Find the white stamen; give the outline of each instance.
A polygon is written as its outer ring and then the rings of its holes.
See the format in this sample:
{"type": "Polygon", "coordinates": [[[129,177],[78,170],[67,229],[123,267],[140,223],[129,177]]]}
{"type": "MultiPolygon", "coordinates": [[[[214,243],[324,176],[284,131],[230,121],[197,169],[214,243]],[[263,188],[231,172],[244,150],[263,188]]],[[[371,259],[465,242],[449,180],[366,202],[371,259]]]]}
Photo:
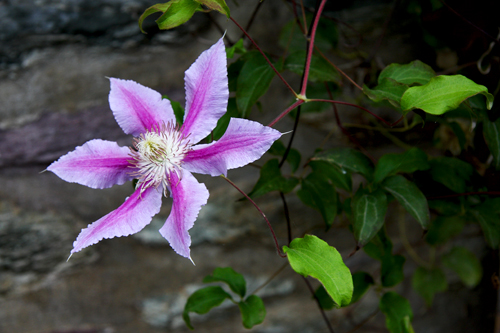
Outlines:
{"type": "Polygon", "coordinates": [[[156,127],[134,139],[134,146],[135,150],[131,150],[131,155],[133,159],[131,163],[137,170],[131,174],[139,179],[137,186],[144,184],[141,190],[141,192],[151,186],[156,187],[162,186],[165,197],[169,196],[167,192],[170,185],[170,174],[175,173],[179,181],[182,177],[182,171],[181,164],[186,154],[191,148],[190,143],[184,135],[180,132],[178,127],[171,123],[164,124],[160,127],[156,127]]]}

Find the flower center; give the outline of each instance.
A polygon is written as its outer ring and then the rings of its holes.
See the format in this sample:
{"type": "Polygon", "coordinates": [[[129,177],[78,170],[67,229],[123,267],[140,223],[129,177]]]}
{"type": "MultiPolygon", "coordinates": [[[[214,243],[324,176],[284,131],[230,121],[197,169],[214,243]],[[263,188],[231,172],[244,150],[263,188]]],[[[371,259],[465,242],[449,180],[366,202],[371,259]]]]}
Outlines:
{"type": "Polygon", "coordinates": [[[174,172],[180,180],[182,177],[182,171],[181,167],[182,161],[187,153],[191,148],[190,142],[186,138],[173,123],[168,123],[167,125],[163,124],[144,133],[134,140],[134,149],[130,149],[133,160],[129,161],[136,170],[131,174],[139,179],[137,186],[144,184],[142,191],[151,186],[157,187],[161,185],[165,196],[168,196],[167,191],[170,184],[170,175],[174,172]]]}

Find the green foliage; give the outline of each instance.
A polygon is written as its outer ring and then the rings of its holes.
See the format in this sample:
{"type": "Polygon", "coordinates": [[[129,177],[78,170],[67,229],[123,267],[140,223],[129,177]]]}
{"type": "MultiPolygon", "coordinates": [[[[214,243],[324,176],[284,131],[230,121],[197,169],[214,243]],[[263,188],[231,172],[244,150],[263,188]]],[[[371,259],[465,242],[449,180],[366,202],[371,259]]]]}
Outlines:
{"type": "Polygon", "coordinates": [[[479,223],[483,231],[486,241],[488,245],[495,249],[499,247],[500,243],[500,220],[498,211],[498,199],[487,199],[481,204],[470,210],[472,214],[479,223]]]}
{"type": "Polygon", "coordinates": [[[226,15],[228,19],[230,16],[230,11],[225,1],[223,0],[195,0],[199,3],[209,8],[209,9],[217,11],[225,15],[226,15]]]}
{"type": "Polygon", "coordinates": [[[324,241],[315,236],[310,235],[306,235],[302,238],[296,238],[290,243],[289,247],[285,246],[283,248],[294,271],[306,277],[311,276],[319,280],[335,303],[341,307],[349,304],[353,293],[353,285],[351,273],[342,260],[341,256],[336,249],[330,246],[324,241]]]}
{"type": "Polygon", "coordinates": [[[414,60],[408,64],[391,64],[386,67],[380,74],[378,78],[379,83],[385,79],[391,79],[399,83],[410,86],[415,84],[424,85],[428,83],[436,74],[432,68],[426,64],[418,60],[414,60]]]}
{"type": "Polygon", "coordinates": [[[266,312],[264,304],[261,298],[255,295],[250,295],[246,300],[238,303],[239,308],[241,313],[243,326],[248,329],[263,322],[266,316],[266,312]]]}
{"type": "Polygon", "coordinates": [[[357,240],[359,247],[362,247],[370,241],[379,231],[383,225],[387,208],[387,198],[384,192],[380,189],[377,190],[371,193],[364,189],[359,188],[352,202],[353,227],[355,239],[357,240]]]}
{"type": "MultiPolygon", "coordinates": [[[[246,288],[246,282],[243,276],[235,271],[229,266],[224,268],[216,268],[212,274],[207,276],[203,280],[204,283],[220,282],[226,283],[232,291],[238,295],[241,299],[237,304],[241,313],[243,326],[249,329],[258,324],[262,323],[265,318],[266,312],[264,304],[261,298],[255,295],[250,295],[245,300],[246,288]]],[[[223,290],[220,286],[210,286],[198,290],[191,295],[188,299],[183,312],[183,318],[187,326],[192,329],[189,313],[194,312],[200,314],[204,314],[208,312],[213,308],[219,306],[225,299],[229,299],[234,303],[236,303],[231,295],[223,290]]]]}
{"type": "MultiPolygon", "coordinates": [[[[323,82],[323,81],[340,83],[340,75],[333,66],[324,59],[318,56],[313,55],[311,61],[310,70],[308,79],[313,82],[317,82],[318,81],[323,82]]],[[[284,68],[302,76],[304,70],[304,66],[306,57],[306,51],[296,51],[287,57],[284,64],[284,68]]]]}
{"type": "Polygon", "coordinates": [[[349,171],[363,175],[367,180],[373,180],[373,164],[368,157],[367,157],[362,153],[351,148],[339,147],[340,148],[335,148],[324,151],[317,154],[311,159],[314,161],[323,161],[331,163],[338,166],[342,172],[349,171]]]}
{"type": "Polygon", "coordinates": [[[351,193],[352,189],[352,177],[350,173],[345,170],[341,169],[338,165],[324,161],[320,160],[312,160],[309,164],[314,173],[322,175],[328,181],[334,186],[342,189],[351,193]]]}
{"type": "Polygon", "coordinates": [[[386,325],[389,332],[394,333],[412,333],[413,329],[411,326],[411,321],[413,317],[413,313],[410,305],[407,299],[394,292],[391,291],[384,294],[380,300],[379,307],[386,317],[386,325]]]}
{"type": "Polygon", "coordinates": [[[389,176],[399,173],[412,173],[419,170],[426,170],[430,168],[427,156],[423,151],[417,148],[411,148],[411,149],[401,154],[384,154],[378,161],[374,175],[374,182],[380,182],[389,176]]]}
{"type": "Polygon", "coordinates": [[[233,58],[235,54],[245,54],[247,51],[245,47],[244,46],[244,42],[242,38],[240,38],[233,46],[226,48],[226,54],[228,59],[232,59],[233,58]]]}
{"type": "Polygon", "coordinates": [[[497,170],[500,169],[500,118],[493,122],[488,119],[483,120],[483,132],[485,140],[491,153],[493,157],[494,165],[497,170]]]}
{"type": "Polygon", "coordinates": [[[427,306],[431,306],[435,293],[446,291],[448,287],[445,275],[439,268],[435,268],[429,269],[422,267],[418,267],[414,273],[412,280],[412,285],[419,295],[425,299],[427,306]]]}
{"type": "MultiPolygon", "coordinates": [[[[322,309],[326,310],[330,310],[334,308],[335,308],[335,303],[326,290],[323,285],[322,285],[317,288],[317,289],[314,294],[314,296],[318,301],[322,309]]],[[[354,279],[354,274],[353,277],[354,279]]]]}
{"type": "Polygon", "coordinates": [[[169,2],[161,4],[157,4],[150,7],[143,13],[139,19],[139,27],[144,34],[145,32],[142,28],[142,24],[145,18],[157,12],[164,12],[156,21],[159,29],[165,30],[174,28],[188,21],[200,7],[200,3],[193,0],[170,0],[169,2]]]}
{"type": "Polygon", "coordinates": [[[203,280],[204,283],[219,282],[223,282],[227,284],[233,292],[237,294],[242,297],[244,297],[246,293],[246,282],[244,278],[241,274],[237,273],[230,267],[226,267],[224,268],[216,268],[212,275],[206,276],[203,280]]]}
{"type": "Polygon", "coordinates": [[[249,114],[251,108],[258,100],[261,96],[265,94],[268,89],[275,74],[274,72],[265,59],[258,51],[249,51],[244,56],[245,61],[238,76],[237,82],[236,101],[238,108],[242,116],[245,117],[249,114]]]}
{"type": "Polygon", "coordinates": [[[301,187],[297,193],[298,197],[307,205],[319,211],[324,219],[327,229],[331,226],[337,214],[338,208],[338,197],[334,187],[328,183],[323,174],[315,172],[313,172],[301,181],[301,187]]]}
{"type": "Polygon", "coordinates": [[[367,292],[371,285],[373,285],[375,282],[371,275],[365,272],[357,272],[352,275],[354,288],[353,295],[351,300],[351,304],[356,302],[367,292]]]}
{"type": "Polygon", "coordinates": [[[473,172],[473,167],[469,164],[456,158],[446,157],[439,157],[434,159],[430,160],[431,167],[430,171],[432,179],[444,185],[453,191],[458,193],[465,192],[466,188],[466,183],[470,178],[473,172]]]}
{"type": "Polygon", "coordinates": [[[474,254],[465,248],[463,247],[454,247],[446,254],[442,258],[443,265],[451,269],[458,275],[465,285],[471,288],[479,284],[482,277],[482,268],[481,264],[474,254]]]}
{"type": "Polygon", "coordinates": [[[453,237],[459,235],[465,225],[465,218],[462,216],[438,216],[430,225],[430,227],[426,235],[426,242],[431,245],[440,245],[445,243],[453,237]]]}
{"type": "Polygon", "coordinates": [[[403,95],[401,99],[401,107],[405,113],[413,109],[417,108],[434,115],[440,115],[444,113],[455,109],[465,100],[477,94],[483,94],[487,100],[487,108],[491,109],[493,102],[493,97],[484,86],[476,84],[471,80],[461,75],[441,75],[433,78],[426,84],[422,86],[417,86],[409,88],[403,95]]]}
{"type": "Polygon", "coordinates": [[[389,192],[421,225],[426,230],[430,221],[430,215],[427,200],[424,195],[415,184],[409,181],[401,175],[396,175],[385,179],[382,185],[385,191],[389,192]]]}
{"type": "Polygon", "coordinates": [[[207,142],[211,142],[214,140],[219,140],[223,135],[227,129],[231,118],[235,118],[239,115],[237,110],[235,98],[231,97],[228,101],[228,105],[226,113],[219,119],[216,126],[212,132],[212,135],[209,135],[207,142]],[[213,135],[213,140],[211,139],[213,135]]]}
{"type": "Polygon", "coordinates": [[[231,296],[227,293],[219,286],[210,286],[202,289],[198,290],[191,295],[188,299],[183,312],[183,318],[186,324],[190,329],[194,329],[190,321],[189,312],[194,312],[200,314],[205,314],[213,308],[220,305],[225,299],[231,299],[231,296]]]}
{"type": "Polygon", "coordinates": [[[363,91],[372,101],[379,102],[383,100],[386,100],[394,106],[398,108],[400,107],[401,99],[403,95],[408,88],[408,86],[404,84],[398,82],[390,78],[385,78],[380,80],[378,85],[372,89],[368,88],[365,84],[363,87],[363,91]]]}
{"type": "Polygon", "coordinates": [[[260,177],[252,190],[248,195],[254,198],[263,195],[272,191],[280,191],[284,193],[291,192],[299,182],[298,178],[292,177],[286,178],[282,175],[279,167],[279,163],[277,159],[273,159],[266,162],[260,171],[260,177]]]}
{"type": "MultiPolygon", "coordinates": [[[[300,165],[301,157],[299,151],[293,148],[291,148],[287,156],[286,160],[290,165],[293,174],[297,170],[300,165]]],[[[280,140],[278,140],[274,142],[274,143],[271,147],[268,152],[273,155],[282,156],[283,156],[286,150],[286,148],[280,140]]]]}

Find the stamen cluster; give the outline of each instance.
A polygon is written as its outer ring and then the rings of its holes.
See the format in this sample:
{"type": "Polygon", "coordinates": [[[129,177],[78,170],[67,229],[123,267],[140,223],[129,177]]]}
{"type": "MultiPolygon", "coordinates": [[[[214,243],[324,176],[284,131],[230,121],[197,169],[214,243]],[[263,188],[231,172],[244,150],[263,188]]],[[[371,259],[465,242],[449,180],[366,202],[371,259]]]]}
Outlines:
{"type": "Polygon", "coordinates": [[[142,191],[152,186],[157,187],[161,185],[165,196],[168,197],[168,188],[171,183],[171,174],[176,173],[178,180],[182,179],[182,162],[187,152],[191,150],[191,144],[175,124],[171,122],[154,128],[142,134],[134,140],[133,147],[136,149],[131,149],[131,155],[133,159],[130,162],[135,170],[131,174],[139,180],[137,186],[144,184],[142,191]]]}

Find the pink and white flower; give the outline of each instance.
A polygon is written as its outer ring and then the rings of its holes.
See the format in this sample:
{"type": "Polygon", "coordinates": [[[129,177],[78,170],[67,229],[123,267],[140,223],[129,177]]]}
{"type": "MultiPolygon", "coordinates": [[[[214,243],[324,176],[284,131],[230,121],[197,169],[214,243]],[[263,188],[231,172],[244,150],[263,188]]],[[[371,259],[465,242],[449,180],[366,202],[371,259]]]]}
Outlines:
{"type": "Polygon", "coordinates": [[[186,104],[183,126],[176,125],[174,113],[169,100],[165,99],[157,92],[133,81],[110,78],[111,90],[109,96],[110,107],[119,125],[126,133],[134,136],[133,148],[121,147],[114,142],[97,139],[89,141],[51,164],[47,169],[66,181],[101,189],[138,179],[135,191],[120,207],[83,229],[73,244],[72,254],[103,239],[130,235],[141,231],[160,210],[162,195],[173,198],[172,210],[160,232],[179,255],[189,258],[191,241],[188,231],[193,225],[202,206],[207,203],[209,193],[205,185],[198,182],[191,172],[206,174],[213,176],[227,175],[227,170],[243,166],[260,158],[282,134],[278,131],[249,120],[232,118],[224,135],[216,142],[194,145],[207,136],[215,127],[218,120],[226,111],[229,94],[228,87],[226,54],[223,42],[221,38],[215,45],[202,53],[185,74],[186,104]]]}

